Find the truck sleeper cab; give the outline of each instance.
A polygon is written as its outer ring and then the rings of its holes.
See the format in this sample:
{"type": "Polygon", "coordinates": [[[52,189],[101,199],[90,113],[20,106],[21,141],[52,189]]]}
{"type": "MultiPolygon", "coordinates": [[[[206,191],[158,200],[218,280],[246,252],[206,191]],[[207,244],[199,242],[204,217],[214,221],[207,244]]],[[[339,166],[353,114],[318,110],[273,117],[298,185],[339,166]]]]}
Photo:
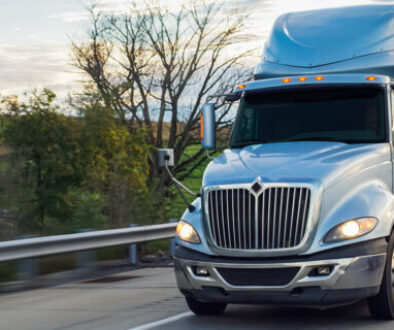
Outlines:
{"type": "MultiPolygon", "coordinates": [[[[313,68],[299,67],[296,75],[293,66],[287,75],[276,75],[286,69],[284,63],[277,71],[277,64],[264,62],[257,67],[256,79],[237,86],[230,98],[240,100],[228,148],[208,165],[204,173],[200,197],[193,202],[194,208],[184,213],[178,226],[174,260],[177,283],[189,306],[197,314],[217,314],[223,311],[228,303],[255,303],[297,305],[312,307],[328,307],[367,298],[371,313],[375,318],[394,319],[394,255],[393,140],[392,91],[390,69],[385,62],[383,70],[378,62],[357,73],[314,72],[313,68]]],[[[207,149],[215,149],[214,103],[202,106],[202,145],[207,149]]],[[[301,14],[303,24],[320,12],[323,25],[342,13],[349,14],[346,8],[301,14]]],[[[371,15],[390,9],[392,17],[393,6],[361,6],[360,12],[371,15]]],[[[264,53],[271,54],[280,48],[274,41],[279,29],[276,25],[264,53]]],[[[293,31],[288,17],[286,28],[290,36],[293,31]]]]}

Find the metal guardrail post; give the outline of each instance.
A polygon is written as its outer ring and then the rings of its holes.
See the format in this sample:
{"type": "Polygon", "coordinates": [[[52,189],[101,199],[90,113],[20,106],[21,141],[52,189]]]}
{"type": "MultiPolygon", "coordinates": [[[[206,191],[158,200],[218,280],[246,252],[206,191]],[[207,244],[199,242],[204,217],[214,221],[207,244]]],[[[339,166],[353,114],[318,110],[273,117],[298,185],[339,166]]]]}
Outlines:
{"type": "MultiPolygon", "coordinates": [[[[129,245],[129,263],[134,265],[137,264],[138,260],[138,255],[137,244],[133,244],[129,245]]],[[[136,224],[129,224],[129,227],[132,228],[139,226],[136,224]]]]}
{"type": "MultiPolygon", "coordinates": [[[[95,250],[84,250],[86,251],[81,251],[76,253],[76,266],[78,270],[82,271],[86,271],[91,270],[95,267],[97,259],[95,250]]],[[[92,231],[91,229],[83,229],[78,232],[82,233],[88,233],[92,231]]]]}
{"type": "MultiPolygon", "coordinates": [[[[28,258],[24,259],[21,259],[18,263],[18,277],[19,281],[24,282],[29,282],[33,280],[38,274],[39,262],[39,260],[35,258],[28,258]]],[[[27,239],[35,237],[31,235],[26,235],[22,237],[22,239],[27,239]]]]}
{"type": "MultiPolygon", "coordinates": [[[[173,239],[170,239],[169,243],[169,247],[170,255],[173,256],[174,256],[175,252],[175,238],[171,238],[173,239]]],[[[169,223],[177,223],[178,221],[178,219],[170,219],[169,223]]]]}
{"type": "Polygon", "coordinates": [[[30,258],[32,259],[23,259],[19,261],[18,266],[18,277],[19,281],[25,282],[29,282],[33,280],[38,274],[38,260],[34,258],[30,258]]]}

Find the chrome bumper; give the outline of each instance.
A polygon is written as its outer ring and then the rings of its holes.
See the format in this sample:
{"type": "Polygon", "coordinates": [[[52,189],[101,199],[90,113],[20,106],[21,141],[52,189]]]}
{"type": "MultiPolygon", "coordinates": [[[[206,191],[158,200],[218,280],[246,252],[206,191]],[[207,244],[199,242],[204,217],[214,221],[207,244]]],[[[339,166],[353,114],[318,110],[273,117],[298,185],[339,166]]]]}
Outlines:
{"type": "Polygon", "coordinates": [[[260,291],[291,292],[295,289],[309,287],[318,287],[322,290],[338,290],[367,288],[380,286],[382,280],[386,257],[385,253],[356,257],[314,261],[291,262],[283,263],[279,261],[272,263],[256,264],[218,263],[193,261],[175,258],[175,268],[178,285],[181,290],[202,290],[206,287],[213,287],[220,288],[226,292],[255,291],[260,291]],[[299,267],[299,271],[287,285],[277,286],[235,285],[228,282],[222,277],[217,268],[245,268],[249,269],[264,268],[280,268],[283,267],[299,267]],[[309,276],[310,272],[317,267],[327,265],[333,266],[333,270],[329,275],[323,276],[309,276]],[[192,269],[193,266],[203,266],[207,268],[209,272],[209,276],[197,276],[192,269]]]}

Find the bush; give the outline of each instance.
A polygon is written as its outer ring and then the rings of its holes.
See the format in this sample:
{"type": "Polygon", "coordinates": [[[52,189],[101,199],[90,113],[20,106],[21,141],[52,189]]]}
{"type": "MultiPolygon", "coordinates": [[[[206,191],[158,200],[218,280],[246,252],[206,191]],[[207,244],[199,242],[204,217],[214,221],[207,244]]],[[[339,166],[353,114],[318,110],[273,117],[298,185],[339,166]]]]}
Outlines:
{"type": "MultiPolygon", "coordinates": [[[[96,105],[84,108],[78,116],[65,116],[54,103],[55,95],[47,89],[39,93],[33,93],[25,103],[14,97],[3,98],[1,102],[3,110],[1,135],[3,142],[11,151],[7,160],[12,166],[5,167],[13,178],[13,190],[19,192],[15,204],[8,206],[19,213],[19,226],[23,232],[67,232],[85,228],[98,228],[124,226],[131,222],[142,223],[148,219],[133,214],[139,208],[149,209],[150,195],[146,184],[149,173],[148,160],[149,146],[144,143],[144,132],[135,128],[133,135],[128,128],[118,122],[112,110],[96,105]]],[[[3,191],[10,187],[2,187],[3,191]]]]}

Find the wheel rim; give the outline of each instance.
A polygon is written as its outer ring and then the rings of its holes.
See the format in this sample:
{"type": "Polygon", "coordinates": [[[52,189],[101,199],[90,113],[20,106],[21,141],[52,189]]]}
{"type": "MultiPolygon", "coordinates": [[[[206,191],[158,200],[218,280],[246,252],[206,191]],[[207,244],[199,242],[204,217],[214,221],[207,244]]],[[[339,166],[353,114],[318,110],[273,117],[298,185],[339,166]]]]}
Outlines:
{"type": "Polygon", "coordinates": [[[394,298],[394,250],[393,253],[391,256],[391,285],[393,296],[394,298]]]}
{"type": "Polygon", "coordinates": [[[392,254],[391,269],[391,280],[392,286],[393,296],[394,294],[394,250],[392,254]]]}

